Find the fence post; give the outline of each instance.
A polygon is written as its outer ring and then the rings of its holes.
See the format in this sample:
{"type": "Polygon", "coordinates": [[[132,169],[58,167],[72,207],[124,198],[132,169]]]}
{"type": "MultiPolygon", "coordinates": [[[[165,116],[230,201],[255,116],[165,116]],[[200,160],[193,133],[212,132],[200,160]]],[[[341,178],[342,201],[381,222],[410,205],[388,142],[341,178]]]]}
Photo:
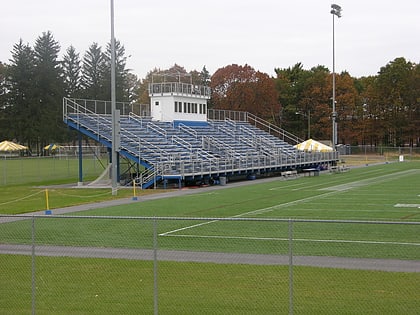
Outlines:
{"type": "Polygon", "coordinates": [[[35,315],[36,299],[36,277],[35,272],[36,274],[35,263],[35,218],[33,215],[32,218],[31,235],[32,239],[31,264],[32,290],[31,295],[32,293],[32,307],[31,305],[32,311],[32,315],[35,315]]]}
{"type": "Polygon", "coordinates": [[[154,284],[154,315],[158,315],[158,270],[157,251],[158,243],[157,236],[158,238],[157,231],[157,220],[155,217],[153,220],[153,264],[154,284]]]}
{"type": "Polygon", "coordinates": [[[294,309],[293,300],[293,223],[292,219],[289,219],[288,226],[289,249],[289,315],[293,315],[293,307],[294,309]]]}

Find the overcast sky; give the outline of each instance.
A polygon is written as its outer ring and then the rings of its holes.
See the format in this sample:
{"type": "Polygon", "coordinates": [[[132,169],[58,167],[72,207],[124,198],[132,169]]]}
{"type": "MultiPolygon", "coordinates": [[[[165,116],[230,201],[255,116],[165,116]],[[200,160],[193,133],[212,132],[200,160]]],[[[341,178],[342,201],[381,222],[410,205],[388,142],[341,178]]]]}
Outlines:
{"type": "MultiPolygon", "coordinates": [[[[233,64],[247,64],[274,77],[274,68],[287,68],[301,61],[305,69],[322,64],[332,70],[332,16],[329,11],[332,0],[215,0],[208,1],[196,0],[114,0],[115,16],[115,36],[126,47],[127,65],[140,78],[144,78],[147,72],[155,68],[167,69],[176,63],[190,70],[200,70],[205,66],[212,75],[218,68],[233,64]]],[[[335,19],[336,57],[336,72],[346,70],[353,76],[358,77],[377,74],[381,67],[398,57],[404,57],[411,62],[420,63],[420,0],[336,0],[342,8],[342,18],[335,19]]],[[[8,63],[13,46],[21,39],[33,46],[37,37],[49,29],[61,46],[61,55],[72,44],[82,56],[92,43],[96,42],[104,48],[110,40],[110,0],[0,0],[1,7],[0,30],[0,61],[8,63]]]]}

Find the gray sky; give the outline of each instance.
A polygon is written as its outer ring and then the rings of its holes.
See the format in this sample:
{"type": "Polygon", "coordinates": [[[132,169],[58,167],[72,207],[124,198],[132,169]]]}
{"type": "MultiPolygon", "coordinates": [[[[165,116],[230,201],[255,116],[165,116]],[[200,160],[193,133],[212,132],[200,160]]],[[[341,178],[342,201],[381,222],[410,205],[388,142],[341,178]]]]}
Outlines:
{"type": "MultiPolygon", "coordinates": [[[[147,72],[155,68],[166,69],[176,63],[190,70],[200,70],[205,66],[211,74],[220,68],[233,63],[242,65],[247,64],[274,77],[274,68],[287,68],[300,61],[306,69],[323,64],[332,70],[332,16],[330,12],[330,3],[338,3],[342,8],[342,18],[335,19],[336,55],[336,72],[346,70],[353,76],[358,77],[377,74],[381,67],[398,57],[404,57],[411,62],[420,63],[420,0],[296,0],[292,1],[276,0],[213,0],[209,1],[191,0],[115,0],[115,35],[126,48],[127,66],[140,78],[144,78],[147,72]]],[[[93,41],[104,47],[110,39],[110,0],[0,0],[2,16],[0,20],[0,61],[8,63],[13,46],[21,39],[33,46],[36,38],[49,29],[61,46],[61,54],[72,44],[82,57],[93,41]]]]}

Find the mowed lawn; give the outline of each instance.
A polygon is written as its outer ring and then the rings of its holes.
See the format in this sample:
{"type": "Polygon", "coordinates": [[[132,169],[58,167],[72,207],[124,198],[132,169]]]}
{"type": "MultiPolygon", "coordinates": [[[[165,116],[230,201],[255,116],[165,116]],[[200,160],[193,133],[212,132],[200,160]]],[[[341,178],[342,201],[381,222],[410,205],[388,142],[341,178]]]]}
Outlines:
{"type": "MultiPolygon", "coordinates": [[[[158,262],[158,290],[154,291],[153,262],[131,260],[59,257],[37,257],[36,262],[36,294],[35,298],[36,314],[154,314],[154,296],[158,297],[158,314],[250,314],[254,315],[267,314],[289,314],[289,271],[287,266],[264,266],[240,264],[218,264],[175,262],[158,262]]],[[[295,314],[396,314],[417,315],[420,305],[419,294],[420,273],[403,273],[306,267],[294,267],[293,308],[295,314]]],[[[23,256],[0,255],[2,270],[0,274],[0,313],[7,315],[24,315],[31,313],[31,258],[23,256]]]]}
{"type": "MultiPolygon", "coordinates": [[[[0,231],[0,243],[19,243],[30,244],[33,236],[37,244],[137,248],[151,249],[156,241],[159,249],[198,251],[287,255],[289,251],[289,236],[293,237],[293,255],[305,255],[420,260],[420,175],[420,162],[411,161],[356,168],[344,173],[324,173],[317,177],[304,177],[289,180],[277,179],[268,182],[256,181],[240,187],[230,184],[220,189],[201,188],[192,194],[148,201],[141,191],[139,201],[119,206],[78,212],[63,218],[52,216],[2,224],[0,231]],[[36,230],[32,235],[32,222],[36,230]]],[[[158,262],[158,291],[155,290],[153,262],[117,259],[36,257],[37,314],[153,314],[153,296],[158,293],[160,314],[288,314],[290,270],[285,266],[268,266],[175,262],[158,262]]],[[[295,314],[418,314],[420,309],[420,274],[307,267],[294,267],[293,290],[295,314]]],[[[31,306],[31,257],[8,255],[0,255],[0,265],[7,266],[0,276],[0,314],[28,314],[31,306]]]]}

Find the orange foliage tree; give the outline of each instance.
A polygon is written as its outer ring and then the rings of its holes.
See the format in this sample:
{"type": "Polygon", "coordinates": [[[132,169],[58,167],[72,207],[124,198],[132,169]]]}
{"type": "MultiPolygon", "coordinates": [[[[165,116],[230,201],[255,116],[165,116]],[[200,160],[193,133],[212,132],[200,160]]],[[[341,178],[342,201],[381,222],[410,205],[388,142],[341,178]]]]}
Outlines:
{"type": "Polygon", "coordinates": [[[278,96],[273,79],[264,73],[257,71],[248,65],[241,66],[233,64],[228,66],[218,69],[211,78],[212,98],[211,103],[215,109],[221,109],[239,111],[246,111],[256,115],[273,123],[279,123],[280,105],[278,101],[278,96]]]}

